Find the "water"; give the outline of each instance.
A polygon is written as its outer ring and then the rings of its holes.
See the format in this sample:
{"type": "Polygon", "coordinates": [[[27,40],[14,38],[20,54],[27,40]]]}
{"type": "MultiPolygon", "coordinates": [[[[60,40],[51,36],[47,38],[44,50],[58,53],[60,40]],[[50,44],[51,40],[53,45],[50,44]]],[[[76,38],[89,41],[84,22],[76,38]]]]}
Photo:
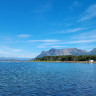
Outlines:
{"type": "Polygon", "coordinates": [[[68,63],[60,63],[36,62],[0,62],[0,96],[96,96],[96,64],[92,64],[68,63]]]}

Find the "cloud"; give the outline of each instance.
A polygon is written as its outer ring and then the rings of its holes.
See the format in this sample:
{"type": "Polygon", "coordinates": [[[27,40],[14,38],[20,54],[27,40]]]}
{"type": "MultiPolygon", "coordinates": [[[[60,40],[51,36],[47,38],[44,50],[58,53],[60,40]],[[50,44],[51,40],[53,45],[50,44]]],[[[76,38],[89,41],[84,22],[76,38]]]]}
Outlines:
{"type": "Polygon", "coordinates": [[[50,8],[51,10],[51,6],[52,7],[50,3],[46,3],[46,4],[39,6],[39,8],[32,11],[35,13],[43,13],[49,10],[50,8]]]}
{"type": "Polygon", "coordinates": [[[51,48],[59,48],[64,47],[66,46],[51,46],[51,48]]]}
{"type": "Polygon", "coordinates": [[[79,1],[75,0],[73,2],[73,4],[72,2],[69,8],[72,12],[77,8],[81,6],[81,3],[79,1]]]}
{"type": "Polygon", "coordinates": [[[75,6],[79,6],[81,4],[77,1],[74,1],[72,5],[75,6]]]}
{"type": "Polygon", "coordinates": [[[84,39],[82,40],[75,40],[65,41],[63,40],[60,42],[55,43],[54,45],[55,45],[68,44],[81,44],[86,43],[84,44],[89,43],[91,43],[96,42],[96,39],[86,39],[88,40],[84,39]]]}
{"type": "MultiPolygon", "coordinates": [[[[32,42],[41,42],[41,44],[38,44],[40,45],[36,47],[41,48],[57,48],[66,47],[66,45],[70,47],[70,45],[77,46],[81,44],[87,44],[87,45],[91,44],[92,45],[93,43],[93,46],[96,41],[96,30],[90,30],[88,33],[88,31],[80,33],[69,38],[69,40],[59,40],[55,39],[57,40],[51,40],[53,41],[49,40],[45,41],[47,40],[37,40],[33,41],[32,39],[32,42]]],[[[78,30],[82,30],[79,28],[75,29],[71,31],[74,32],[78,30]]],[[[82,29],[83,31],[83,28],[82,29]]]]}
{"type": "Polygon", "coordinates": [[[5,49],[11,52],[21,52],[23,50],[19,49],[17,49],[7,48],[5,49]]]}
{"type": "Polygon", "coordinates": [[[85,49],[89,51],[90,51],[94,48],[96,47],[94,44],[90,44],[90,47],[89,44],[80,44],[76,46],[77,48],[85,50],[85,49]]]}
{"type": "Polygon", "coordinates": [[[96,30],[90,30],[89,32],[85,32],[84,34],[84,32],[80,34],[74,36],[70,39],[94,39],[96,38],[96,30]],[[80,38],[78,38],[78,37],[79,37],[80,38]]]}
{"type": "Polygon", "coordinates": [[[50,43],[44,43],[39,45],[38,48],[45,48],[51,46],[49,47],[64,47],[67,43],[67,45],[72,44],[85,44],[92,43],[96,42],[96,39],[94,37],[93,39],[89,38],[90,39],[82,39],[80,40],[76,39],[78,40],[73,40],[67,41],[61,40],[60,42],[50,43]],[[58,45],[63,45],[64,43],[64,46],[60,46],[58,45]],[[52,45],[53,45],[54,46],[52,46],[52,45]]]}
{"type": "Polygon", "coordinates": [[[53,33],[54,32],[48,33],[51,34],[62,34],[73,33],[81,31],[86,29],[88,28],[73,28],[75,29],[70,29],[63,31],[65,30],[61,31],[57,31],[53,33]]]}
{"type": "Polygon", "coordinates": [[[3,46],[3,48],[2,46],[0,50],[4,52],[5,51],[6,52],[10,52],[8,53],[13,52],[15,52],[13,53],[17,52],[15,53],[23,51],[20,49],[16,49],[5,46],[3,46]]]}
{"type": "Polygon", "coordinates": [[[63,47],[64,48],[66,46],[47,46],[49,45],[45,46],[41,45],[36,47],[41,48],[62,48],[63,47]]]}
{"type": "Polygon", "coordinates": [[[29,40],[29,42],[57,42],[61,40],[51,39],[47,39],[45,40],[29,40]]]}
{"type": "Polygon", "coordinates": [[[77,28],[73,29],[67,30],[67,33],[77,32],[83,30],[87,28],[77,28]]]}
{"type": "Polygon", "coordinates": [[[76,1],[74,1],[71,6],[71,8],[79,7],[81,5],[80,2],[76,1]]]}
{"type": "Polygon", "coordinates": [[[88,40],[83,40],[71,41],[64,43],[65,44],[74,44],[79,43],[77,44],[82,43],[89,43],[96,42],[96,39],[92,39],[88,40]]]}
{"type": "Polygon", "coordinates": [[[67,27],[68,27],[72,25],[73,24],[68,23],[70,24],[63,24],[67,27]]]}
{"type": "MultiPolygon", "coordinates": [[[[41,44],[38,44],[40,45],[36,47],[40,48],[64,48],[69,46],[70,47],[72,45],[76,47],[77,46],[78,48],[80,44],[80,48],[84,48],[85,46],[86,49],[90,49],[93,48],[91,47],[96,45],[94,44],[96,41],[96,30],[91,30],[91,31],[83,33],[78,34],[80,35],[74,35],[76,36],[72,37],[68,40],[58,40],[58,43],[57,41],[55,42],[49,42],[47,41],[46,43],[46,41],[41,44]],[[91,44],[92,46],[88,46],[90,47],[87,46],[91,44]]],[[[40,42],[42,41],[44,40],[40,40],[40,42]]]]}
{"type": "Polygon", "coordinates": [[[36,47],[40,48],[46,48],[46,46],[45,46],[44,46],[41,45],[36,47]]]}
{"type": "Polygon", "coordinates": [[[46,42],[42,44],[39,45],[42,46],[53,45],[57,44],[58,43],[60,42],[52,42],[48,43],[46,42]]]}
{"type": "Polygon", "coordinates": [[[79,19],[81,20],[78,20],[79,22],[91,19],[95,17],[96,17],[96,4],[91,5],[87,10],[84,10],[86,11],[82,14],[84,15],[79,19]]]}
{"type": "Polygon", "coordinates": [[[20,49],[11,48],[7,46],[0,46],[0,57],[12,57],[25,58],[33,58],[37,56],[38,54],[38,52],[32,52],[32,53],[28,51],[28,50],[24,52],[24,50],[20,49]]]}
{"type": "MultiPolygon", "coordinates": [[[[9,57],[14,56],[22,51],[21,49],[16,49],[5,46],[0,46],[0,56],[2,56],[7,57],[5,56],[9,57]]],[[[19,55],[18,54],[18,56],[19,56],[19,55]]]]}
{"type": "Polygon", "coordinates": [[[20,37],[27,38],[31,36],[32,35],[25,34],[21,34],[17,36],[20,37]]]}

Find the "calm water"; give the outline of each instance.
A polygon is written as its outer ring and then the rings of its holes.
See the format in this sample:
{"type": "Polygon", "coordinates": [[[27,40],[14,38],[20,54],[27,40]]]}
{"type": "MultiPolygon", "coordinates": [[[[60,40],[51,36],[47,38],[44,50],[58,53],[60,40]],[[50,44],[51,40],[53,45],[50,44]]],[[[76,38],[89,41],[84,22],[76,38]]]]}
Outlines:
{"type": "Polygon", "coordinates": [[[87,64],[63,63],[55,63],[29,62],[28,63],[24,62],[0,62],[0,96],[96,96],[96,64],[87,64]]]}

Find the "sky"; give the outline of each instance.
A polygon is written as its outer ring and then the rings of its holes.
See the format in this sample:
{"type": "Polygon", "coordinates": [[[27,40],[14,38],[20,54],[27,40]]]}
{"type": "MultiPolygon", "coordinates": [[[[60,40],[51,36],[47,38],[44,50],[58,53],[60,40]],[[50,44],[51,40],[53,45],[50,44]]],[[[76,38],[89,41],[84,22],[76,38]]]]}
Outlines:
{"type": "Polygon", "coordinates": [[[67,48],[77,48],[90,51],[91,50],[96,47],[96,0],[0,0],[0,57],[18,57],[29,58],[33,58],[40,54],[43,50],[48,50],[52,48],[60,49],[67,48]]]}

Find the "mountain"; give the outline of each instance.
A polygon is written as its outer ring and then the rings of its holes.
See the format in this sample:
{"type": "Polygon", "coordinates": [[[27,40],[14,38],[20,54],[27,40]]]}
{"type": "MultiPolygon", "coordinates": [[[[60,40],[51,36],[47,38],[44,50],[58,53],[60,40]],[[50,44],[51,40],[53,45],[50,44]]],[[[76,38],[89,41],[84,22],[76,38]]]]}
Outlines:
{"type": "Polygon", "coordinates": [[[40,58],[44,56],[56,56],[61,55],[59,56],[66,55],[78,55],[76,56],[81,55],[88,55],[90,53],[85,50],[77,49],[78,48],[74,48],[60,49],[55,49],[53,48],[48,51],[42,51],[42,53],[35,58],[40,58]]]}
{"type": "Polygon", "coordinates": [[[96,48],[95,48],[89,52],[89,55],[96,55],[96,48]]]}
{"type": "Polygon", "coordinates": [[[29,58],[19,58],[15,57],[17,58],[13,57],[0,57],[0,61],[29,61],[31,59],[29,58]]]}

